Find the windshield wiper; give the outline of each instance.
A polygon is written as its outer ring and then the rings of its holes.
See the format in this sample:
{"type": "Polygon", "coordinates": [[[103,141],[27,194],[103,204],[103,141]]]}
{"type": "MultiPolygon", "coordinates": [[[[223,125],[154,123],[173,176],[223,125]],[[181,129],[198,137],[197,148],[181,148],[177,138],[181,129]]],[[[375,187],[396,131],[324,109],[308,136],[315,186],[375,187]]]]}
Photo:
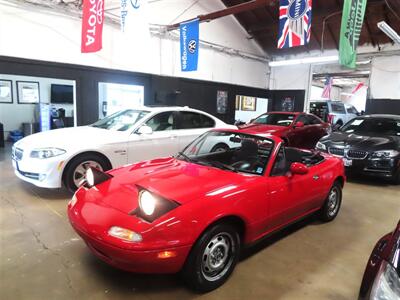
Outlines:
{"type": "Polygon", "coordinates": [[[179,156],[183,157],[186,161],[192,162],[195,161],[197,160],[195,160],[192,158],[191,158],[182,152],[178,152],[178,156],[179,156]]]}

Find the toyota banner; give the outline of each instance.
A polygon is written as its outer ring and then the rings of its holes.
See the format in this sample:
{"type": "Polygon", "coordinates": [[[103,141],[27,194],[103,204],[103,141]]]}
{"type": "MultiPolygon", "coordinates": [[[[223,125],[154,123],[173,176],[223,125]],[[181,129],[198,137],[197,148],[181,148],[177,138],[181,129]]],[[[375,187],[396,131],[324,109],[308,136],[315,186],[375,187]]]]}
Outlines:
{"type": "Polygon", "coordinates": [[[185,72],[186,71],[196,71],[198,64],[198,57],[199,35],[199,19],[196,19],[186,22],[180,24],[180,38],[181,70],[185,72]]]}
{"type": "Polygon", "coordinates": [[[102,36],[104,17],[104,0],[84,0],[83,3],[82,26],[81,52],[84,53],[96,52],[102,49],[102,36]]]}

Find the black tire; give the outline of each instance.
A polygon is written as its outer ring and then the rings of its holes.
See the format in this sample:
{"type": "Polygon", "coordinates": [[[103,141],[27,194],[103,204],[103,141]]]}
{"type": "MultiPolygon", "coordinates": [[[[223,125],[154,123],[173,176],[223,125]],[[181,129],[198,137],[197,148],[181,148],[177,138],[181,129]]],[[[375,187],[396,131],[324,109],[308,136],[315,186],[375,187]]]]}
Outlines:
{"type": "Polygon", "coordinates": [[[327,196],[323,206],[320,211],[319,216],[321,220],[325,222],[329,222],[335,219],[339,212],[341,206],[342,198],[342,186],[340,182],[336,181],[331,188],[327,196]]]}
{"type": "Polygon", "coordinates": [[[240,237],[237,229],[229,223],[220,223],[211,227],[206,231],[202,235],[197,241],[193,247],[186,261],[181,273],[186,284],[190,288],[198,292],[203,293],[211,291],[219,287],[226,281],[233,271],[239,259],[241,244],[240,237]],[[211,254],[218,256],[216,260],[211,254]],[[213,264],[220,264],[220,266],[213,266],[213,264]],[[212,268],[219,268],[213,272],[212,268]]]}
{"type": "Polygon", "coordinates": [[[215,145],[214,145],[210,152],[212,153],[213,152],[217,152],[228,151],[230,149],[229,146],[224,143],[219,143],[215,145]]]}
{"type": "Polygon", "coordinates": [[[393,177],[392,179],[392,183],[396,185],[400,185],[400,168],[393,177]]]}
{"type": "Polygon", "coordinates": [[[78,166],[86,162],[91,161],[95,162],[99,166],[98,168],[104,171],[111,169],[111,166],[109,162],[101,156],[97,154],[93,153],[83,154],[78,156],[70,161],[66,167],[63,174],[63,182],[65,186],[70,192],[74,193],[78,187],[75,182],[74,177],[75,171],[78,166]]]}

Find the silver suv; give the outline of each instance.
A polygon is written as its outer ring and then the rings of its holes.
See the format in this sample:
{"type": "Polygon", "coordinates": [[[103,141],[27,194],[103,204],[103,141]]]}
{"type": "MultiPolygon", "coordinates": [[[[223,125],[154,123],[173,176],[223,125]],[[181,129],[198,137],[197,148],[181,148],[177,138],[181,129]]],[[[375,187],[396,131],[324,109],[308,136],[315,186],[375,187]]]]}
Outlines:
{"type": "Polygon", "coordinates": [[[309,112],[319,117],[326,122],[331,123],[329,124],[340,126],[346,123],[360,114],[354,106],[338,101],[324,100],[319,100],[317,101],[310,101],[309,112]]]}

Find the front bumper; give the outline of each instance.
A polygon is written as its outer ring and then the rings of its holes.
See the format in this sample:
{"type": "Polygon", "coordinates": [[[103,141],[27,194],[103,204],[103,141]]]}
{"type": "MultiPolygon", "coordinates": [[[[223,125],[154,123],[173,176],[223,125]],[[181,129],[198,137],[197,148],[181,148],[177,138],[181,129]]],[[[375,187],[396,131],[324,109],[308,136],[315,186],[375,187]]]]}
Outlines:
{"type": "Polygon", "coordinates": [[[59,156],[51,158],[45,159],[40,159],[25,157],[20,160],[12,159],[12,163],[14,170],[15,175],[19,178],[25,181],[33,184],[39,187],[48,188],[60,188],[62,185],[62,173],[64,168],[65,162],[62,156],[59,156]]]}
{"type": "Polygon", "coordinates": [[[391,178],[395,176],[400,169],[400,159],[365,159],[363,160],[352,160],[352,165],[347,167],[346,166],[346,170],[354,172],[361,173],[368,175],[371,175],[384,178],[391,178]]]}
{"type": "Polygon", "coordinates": [[[182,268],[187,256],[190,252],[191,246],[185,246],[168,248],[164,248],[157,250],[144,250],[136,251],[120,248],[103,241],[101,241],[90,236],[73,224],[72,225],[75,231],[79,234],[93,254],[111,266],[127,271],[137,273],[170,274],[179,272],[182,268]],[[166,258],[159,258],[158,255],[166,250],[174,253],[176,257],[166,258]]]}

